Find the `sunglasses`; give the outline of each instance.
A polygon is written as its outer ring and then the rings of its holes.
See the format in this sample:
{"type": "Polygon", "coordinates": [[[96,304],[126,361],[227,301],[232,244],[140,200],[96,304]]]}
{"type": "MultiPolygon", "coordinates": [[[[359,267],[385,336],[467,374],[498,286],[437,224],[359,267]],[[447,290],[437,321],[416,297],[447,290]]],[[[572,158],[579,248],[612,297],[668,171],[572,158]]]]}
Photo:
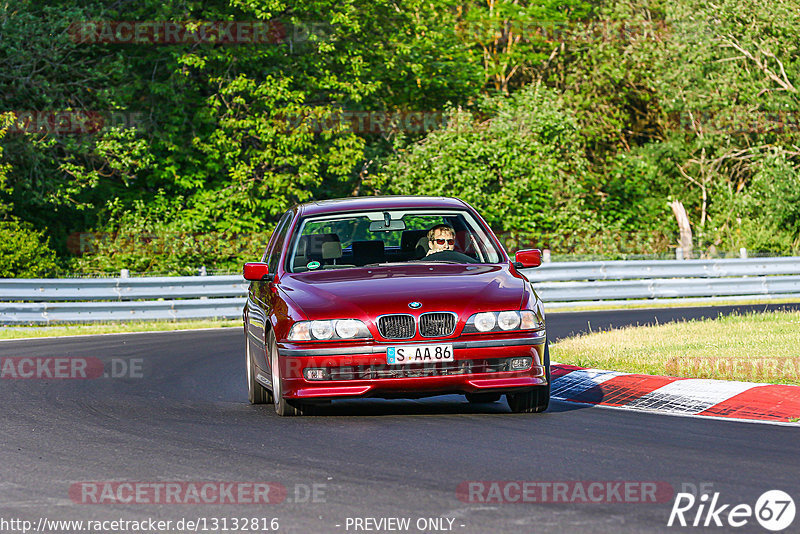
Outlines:
{"type": "Polygon", "coordinates": [[[450,245],[454,245],[455,241],[454,239],[435,239],[432,241],[434,241],[439,245],[443,245],[446,243],[450,245]]]}

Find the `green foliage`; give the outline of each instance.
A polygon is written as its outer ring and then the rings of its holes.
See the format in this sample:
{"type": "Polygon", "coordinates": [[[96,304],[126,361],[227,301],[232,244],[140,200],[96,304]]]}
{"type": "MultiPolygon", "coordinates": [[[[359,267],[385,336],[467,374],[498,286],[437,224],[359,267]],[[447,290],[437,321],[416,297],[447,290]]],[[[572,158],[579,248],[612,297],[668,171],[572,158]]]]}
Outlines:
{"type": "Polygon", "coordinates": [[[168,215],[170,208],[161,195],[161,203],[155,207],[138,203],[133,211],[121,211],[107,224],[106,231],[93,233],[85,237],[85,254],[73,259],[70,266],[75,272],[88,273],[116,273],[123,269],[138,273],[151,272],[166,275],[195,275],[203,266],[209,271],[239,271],[243,263],[259,257],[265,248],[271,229],[255,232],[207,232],[182,220],[171,221],[168,215]]]}
{"type": "Polygon", "coordinates": [[[658,1],[642,1],[613,0],[597,4],[595,16],[567,27],[553,47],[551,57],[533,69],[532,76],[563,92],[565,103],[575,114],[587,146],[587,156],[597,168],[597,173],[603,175],[602,166],[619,151],[629,151],[642,144],[662,139],[663,127],[659,122],[661,112],[653,80],[662,73],[655,71],[653,64],[661,52],[664,25],[662,9],[658,1]]]}
{"type": "MultiPolygon", "coordinates": [[[[35,2],[24,0],[18,2],[0,4],[0,19],[3,35],[0,41],[0,92],[3,109],[12,110],[24,117],[26,113],[38,113],[40,118],[50,113],[93,112],[115,110],[115,87],[124,86],[125,64],[120,55],[97,52],[70,39],[68,28],[73,21],[106,18],[104,8],[97,4],[66,0],[61,2],[35,2]]],[[[95,222],[88,214],[98,202],[102,205],[107,197],[120,194],[112,178],[101,184],[79,173],[75,178],[68,173],[74,168],[60,169],[63,161],[78,161],[82,165],[105,172],[106,160],[94,151],[95,137],[71,134],[51,135],[51,125],[34,122],[26,126],[23,121],[2,139],[3,157],[12,168],[7,175],[13,214],[33,223],[39,229],[48,229],[51,236],[64,237],[69,226],[76,223],[81,226],[95,222]]]]}
{"type": "Polygon", "coordinates": [[[27,278],[53,276],[58,267],[55,252],[49,247],[49,239],[42,232],[38,232],[29,224],[12,220],[8,221],[0,221],[0,278],[12,278],[16,277],[27,278]]]}
{"type": "Polygon", "coordinates": [[[797,163],[793,163],[785,153],[777,152],[767,156],[754,177],[751,188],[751,195],[756,199],[758,220],[766,221],[769,225],[787,230],[799,238],[795,242],[794,249],[800,248],[800,167],[797,163]]]}
{"type": "Polygon", "coordinates": [[[553,37],[571,31],[575,23],[587,17],[595,6],[583,0],[554,0],[531,2],[526,1],[490,0],[486,2],[465,2],[458,6],[459,17],[456,28],[459,38],[471,53],[471,64],[482,65],[487,92],[507,94],[511,89],[517,89],[530,80],[532,71],[553,53],[553,37]]]}
{"type": "Polygon", "coordinates": [[[543,88],[530,87],[509,97],[497,97],[483,105],[496,109],[496,117],[481,123],[466,111],[453,110],[446,128],[428,135],[424,140],[403,150],[383,170],[372,184],[379,193],[458,196],[476,207],[495,230],[527,241],[534,235],[539,241],[576,222],[580,216],[575,210],[581,205],[582,179],[585,163],[582,158],[576,125],[555,94],[543,88]]]}
{"type": "MultiPolygon", "coordinates": [[[[8,215],[11,206],[8,197],[11,192],[11,188],[7,184],[7,175],[11,169],[11,165],[6,163],[2,163],[3,147],[0,145],[0,220],[4,220],[8,215]]],[[[10,113],[2,113],[0,116],[0,141],[5,136],[8,126],[13,122],[14,116],[10,113]]]]}
{"type": "Polygon", "coordinates": [[[363,140],[351,132],[332,129],[317,135],[312,129],[312,121],[302,120],[296,128],[290,127],[291,118],[302,118],[313,114],[321,122],[334,113],[333,109],[307,106],[303,92],[290,89],[290,80],[268,77],[261,82],[242,77],[231,81],[219,80],[222,88],[211,103],[220,124],[207,141],[198,141],[197,145],[206,156],[208,163],[226,170],[227,176],[221,176],[218,182],[226,194],[200,198],[196,209],[203,209],[207,218],[226,221],[216,226],[226,229],[257,229],[265,216],[275,218],[295,202],[311,200],[313,188],[321,186],[324,175],[335,180],[348,181],[353,163],[362,159],[363,140]],[[241,214],[234,220],[225,220],[225,214],[241,214]]]}
{"type": "Polygon", "coordinates": [[[13,222],[25,235],[46,236],[63,261],[68,260],[67,237],[86,230],[104,235],[93,253],[74,260],[73,269],[96,272],[122,269],[185,273],[201,267],[228,269],[245,257],[256,258],[279,214],[296,202],[361,194],[386,193],[458,195],[478,207],[511,249],[531,245],[550,246],[555,253],[596,254],[667,253],[679,230],[666,203],[677,198],[686,206],[698,248],[704,254],[746,248],[763,252],[797,253],[800,248],[800,123],[800,10],[796,0],[742,1],[585,0],[468,2],[455,0],[220,0],[172,3],[153,0],[113,3],[72,0],[21,0],[0,4],[0,105],[3,110],[100,114],[106,121],[98,131],[61,133],[17,125],[0,137],[0,220],[13,222]],[[73,22],[100,20],[167,21],[263,21],[279,28],[279,42],[227,44],[190,42],[164,45],[78,42],[69,31],[73,22]],[[379,131],[349,127],[340,112],[445,112],[451,117],[446,128],[430,132],[379,131]]]}
{"type": "Polygon", "coordinates": [[[668,192],[664,190],[664,182],[657,159],[658,155],[653,153],[652,147],[647,146],[637,150],[620,152],[609,164],[607,174],[601,180],[602,187],[598,188],[594,196],[594,209],[603,215],[604,220],[617,222],[622,231],[635,231],[641,229],[657,231],[664,220],[669,218],[669,209],[663,199],[668,192]]]}
{"type": "Polygon", "coordinates": [[[729,195],[729,207],[724,223],[715,228],[715,243],[721,244],[721,248],[734,251],[741,247],[759,253],[797,254],[800,250],[800,169],[783,151],[773,150],[758,155],[753,164],[756,173],[745,191],[737,195],[729,195]]]}
{"type": "Polygon", "coordinates": [[[668,200],[679,199],[686,205],[700,253],[737,250],[739,246],[781,253],[796,251],[800,231],[792,226],[793,170],[798,165],[798,92],[794,85],[800,72],[800,49],[797,38],[800,16],[795,2],[771,2],[769,8],[757,0],[714,2],[673,2],[620,0],[608,2],[598,10],[601,20],[612,21],[602,39],[566,39],[558,57],[542,68],[541,77],[563,91],[565,101],[574,111],[583,132],[595,185],[588,207],[606,221],[620,220],[627,231],[661,228],[676,236],[677,226],[664,206],[668,200]],[[784,164],[781,176],[772,171],[769,154],[783,154],[784,164]],[[787,216],[776,220],[776,211],[787,216]]]}

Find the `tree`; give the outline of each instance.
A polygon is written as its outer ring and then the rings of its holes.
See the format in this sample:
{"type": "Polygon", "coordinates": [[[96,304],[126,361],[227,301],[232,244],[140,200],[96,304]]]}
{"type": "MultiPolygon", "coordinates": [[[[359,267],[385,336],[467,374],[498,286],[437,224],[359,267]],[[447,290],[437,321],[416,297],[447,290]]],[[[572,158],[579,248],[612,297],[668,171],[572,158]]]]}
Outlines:
{"type": "MultiPolygon", "coordinates": [[[[57,268],[55,253],[50,249],[48,239],[43,233],[35,231],[30,224],[22,223],[11,214],[12,208],[11,203],[4,198],[10,192],[6,184],[6,177],[11,168],[9,164],[0,163],[0,277],[31,277],[52,274],[57,268]]],[[[15,118],[11,113],[0,114],[0,141],[6,134],[9,126],[15,118]]],[[[0,145],[0,162],[3,161],[3,149],[0,145]]]]}
{"type": "Polygon", "coordinates": [[[465,110],[452,110],[447,128],[429,134],[425,139],[401,151],[385,167],[371,185],[380,193],[458,196],[476,207],[495,231],[507,233],[511,243],[543,242],[576,226],[581,203],[582,179],[585,168],[575,122],[554,93],[541,87],[530,87],[509,97],[498,97],[484,103],[483,110],[494,118],[481,122],[465,110]]]}

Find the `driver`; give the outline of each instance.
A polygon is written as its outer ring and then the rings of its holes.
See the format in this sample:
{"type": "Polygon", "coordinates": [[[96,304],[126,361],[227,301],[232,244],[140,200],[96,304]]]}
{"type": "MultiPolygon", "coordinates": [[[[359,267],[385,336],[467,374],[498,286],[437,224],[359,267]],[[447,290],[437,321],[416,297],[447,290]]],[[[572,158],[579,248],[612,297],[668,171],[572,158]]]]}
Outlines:
{"type": "Polygon", "coordinates": [[[439,252],[454,250],[455,238],[455,232],[453,228],[446,224],[439,224],[430,229],[427,235],[429,243],[429,249],[426,256],[439,252]]]}

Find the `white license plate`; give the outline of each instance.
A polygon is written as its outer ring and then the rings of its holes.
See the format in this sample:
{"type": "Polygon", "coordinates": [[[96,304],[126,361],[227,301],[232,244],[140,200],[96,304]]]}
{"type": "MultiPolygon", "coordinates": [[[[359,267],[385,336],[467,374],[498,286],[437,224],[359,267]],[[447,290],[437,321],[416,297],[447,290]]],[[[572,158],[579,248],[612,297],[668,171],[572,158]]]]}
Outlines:
{"type": "Polygon", "coordinates": [[[453,349],[451,344],[426,344],[424,345],[408,345],[392,347],[387,347],[387,364],[392,365],[398,365],[418,363],[430,363],[437,362],[454,361],[453,349]]]}

